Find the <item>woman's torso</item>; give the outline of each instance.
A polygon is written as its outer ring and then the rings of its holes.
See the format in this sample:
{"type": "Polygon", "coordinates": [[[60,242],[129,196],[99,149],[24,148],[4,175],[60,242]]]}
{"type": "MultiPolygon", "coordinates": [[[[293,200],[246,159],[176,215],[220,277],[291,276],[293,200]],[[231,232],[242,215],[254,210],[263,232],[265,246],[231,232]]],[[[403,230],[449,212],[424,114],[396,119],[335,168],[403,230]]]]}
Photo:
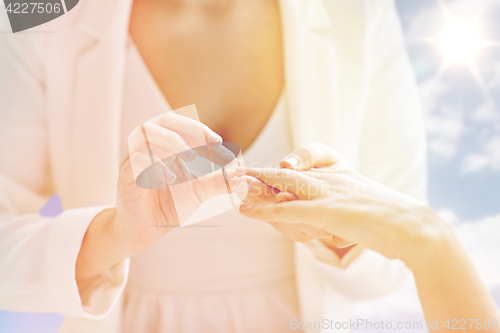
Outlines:
{"type": "MultiPolygon", "coordinates": [[[[266,224],[242,217],[236,208],[194,226],[174,230],[150,248],[132,259],[128,286],[126,291],[123,327],[123,332],[288,332],[290,320],[298,317],[294,268],[293,243],[266,224]]],[[[211,27],[216,33],[206,34],[207,40],[203,40],[197,26],[191,22],[173,23],[158,38],[168,37],[153,49],[148,49],[148,40],[141,40],[140,33],[134,33],[134,11],[132,15],[131,34],[135,43],[130,44],[127,57],[122,125],[122,144],[126,145],[126,134],[141,123],[164,112],[190,104],[196,104],[201,120],[223,136],[225,140],[237,143],[244,149],[245,165],[258,163],[262,166],[276,166],[281,158],[290,152],[285,106],[283,98],[277,103],[283,89],[281,43],[281,31],[276,26],[280,24],[276,6],[263,13],[262,1],[260,17],[254,23],[236,22],[242,13],[226,13],[219,8],[219,17],[211,27]],[[223,32],[231,26],[237,31],[233,34],[223,32]]],[[[185,15],[177,13],[172,15],[184,19],[185,15]]],[[[136,12],[137,20],[143,14],[136,12]]],[[[248,1],[236,1],[239,5],[248,1]]],[[[265,1],[268,5],[275,2],[265,1]]]]}
{"type": "MultiPolygon", "coordinates": [[[[123,332],[225,332],[282,332],[288,330],[290,320],[298,317],[294,268],[293,243],[265,223],[251,220],[240,215],[237,208],[190,227],[175,229],[151,247],[132,259],[125,300],[123,332]]],[[[127,145],[127,133],[142,122],[172,109],[153,80],[132,41],[127,53],[122,122],[122,146],[127,145]]],[[[245,164],[257,166],[276,166],[281,158],[290,151],[285,103],[282,97],[260,135],[244,154],[245,164]]]]}

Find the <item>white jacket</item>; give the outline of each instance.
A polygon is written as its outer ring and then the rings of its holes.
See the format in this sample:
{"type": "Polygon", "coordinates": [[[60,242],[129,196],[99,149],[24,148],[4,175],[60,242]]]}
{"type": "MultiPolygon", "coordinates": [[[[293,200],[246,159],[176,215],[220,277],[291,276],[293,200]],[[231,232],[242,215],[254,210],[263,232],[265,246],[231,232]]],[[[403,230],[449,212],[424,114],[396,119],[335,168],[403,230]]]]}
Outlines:
{"type": "MultiPolygon", "coordinates": [[[[132,0],[83,0],[69,13],[32,31],[51,31],[55,33],[0,34],[0,309],[9,311],[58,312],[67,318],[60,332],[118,332],[121,293],[127,281],[128,261],[119,264],[102,277],[91,296],[81,301],[75,280],[75,263],[87,226],[104,205],[114,205],[120,156],[119,139],[125,48],[132,0]],[[60,195],[66,210],[58,218],[42,218],[37,213],[52,192],[60,195]]],[[[321,141],[337,149],[355,166],[367,167],[377,171],[376,180],[425,201],[426,175],[425,136],[417,90],[405,49],[398,17],[392,0],[280,0],[285,41],[286,95],[293,143],[295,147],[314,141],[321,141]]],[[[339,262],[329,250],[313,242],[307,245],[298,244],[296,248],[297,280],[303,321],[317,321],[326,318],[342,321],[350,319],[356,301],[377,297],[393,289],[406,273],[401,262],[390,261],[371,251],[355,248],[339,262]]],[[[0,30],[8,30],[6,12],[0,11],[0,30]]]]}

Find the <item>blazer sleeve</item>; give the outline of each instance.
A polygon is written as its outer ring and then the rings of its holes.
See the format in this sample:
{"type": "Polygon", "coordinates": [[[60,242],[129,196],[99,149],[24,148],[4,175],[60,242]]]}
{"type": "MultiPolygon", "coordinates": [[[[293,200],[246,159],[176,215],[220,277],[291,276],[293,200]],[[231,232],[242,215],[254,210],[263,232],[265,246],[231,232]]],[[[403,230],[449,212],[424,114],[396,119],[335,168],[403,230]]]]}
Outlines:
{"type": "MultiPolygon", "coordinates": [[[[368,23],[366,44],[367,60],[367,82],[365,108],[361,126],[358,159],[360,170],[363,174],[396,190],[409,195],[419,200],[426,201],[426,147],[423,114],[419,99],[417,87],[406,51],[401,27],[393,0],[370,0],[365,2],[365,8],[368,23]]],[[[327,283],[331,284],[335,289],[356,301],[378,297],[397,287],[410,272],[400,260],[389,260],[373,251],[357,246],[340,259],[317,240],[301,246],[306,248],[307,255],[316,262],[327,283]]]]}
{"type": "MultiPolygon", "coordinates": [[[[38,212],[47,201],[50,190],[50,180],[49,151],[45,121],[46,110],[44,72],[45,34],[0,34],[0,247],[0,309],[10,311],[37,312],[56,312],[68,316],[98,318],[105,316],[111,309],[124,288],[128,270],[128,261],[120,263],[91,283],[92,287],[80,296],[75,278],[75,265],[82,241],[90,223],[104,207],[95,207],[67,210],[55,218],[42,217],[38,212]]],[[[5,17],[0,17],[0,27],[7,29],[5,17]]]]}

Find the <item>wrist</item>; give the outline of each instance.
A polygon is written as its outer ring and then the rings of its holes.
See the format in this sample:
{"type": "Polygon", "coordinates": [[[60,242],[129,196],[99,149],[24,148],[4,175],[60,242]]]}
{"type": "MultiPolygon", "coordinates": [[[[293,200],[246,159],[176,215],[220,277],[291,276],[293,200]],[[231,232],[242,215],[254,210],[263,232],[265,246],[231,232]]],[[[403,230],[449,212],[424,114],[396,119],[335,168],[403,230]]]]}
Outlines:
{"type": "Polygon", "coordinates": [[[123,236],[116,227],[118,224],[116,216],[116,208],[109,208],[100,212],[91,222],[83,239],[82,243],[76,264],[76,277],[77,281],[84,281],[93,279],[120,262],[131,256],[130,252],[123,236]]]}
{"type": "Polygon", "coordinates": [[[412,229],[406,231],[410,240],[406,246],[406,250],[401,258],[412,271],[417,271],[422,269],[427,270],[431,264],[439,264],[448,260],[450,256],[454,256],[458,250],[459,252],[461,247],[451,227],[439,217],[439,215],[427,206],[423,206],[416,209],[415,216],[418,220],[418,228],[412,228],[411,224],[407,227],[412,229]]]}
{"type": "Polygon", "coordinates": [[[144,221],[147,217],[140,218],[135,217],[130,219],[130,214],[123,210],[115,209],[115,213],[113,218],[110,222],[110,233],[114,239],[114,243],[121,251],[124,258],[135,256],[153,244],[170,230],[169,228],[154,227],[144,221]],[[139,224],[138,221],[142,221],[139,224]]]}

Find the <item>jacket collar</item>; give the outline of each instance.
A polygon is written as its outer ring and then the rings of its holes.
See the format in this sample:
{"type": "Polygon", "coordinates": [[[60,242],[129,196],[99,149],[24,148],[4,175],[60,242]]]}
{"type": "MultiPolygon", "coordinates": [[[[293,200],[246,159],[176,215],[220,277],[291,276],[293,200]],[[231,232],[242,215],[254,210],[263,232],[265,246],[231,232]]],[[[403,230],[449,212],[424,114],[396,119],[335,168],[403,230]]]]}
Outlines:
{"type": "Polygon", "coordinates": [[[288,116],[288,123],[292,144],[295,148],[314,141],[320,141],[333,146],[337,141],[341,131],[335,127],[340,125],[339,116],[338,99],[336,85],[335,57],[334,46],[327,36],[331,26],[331,21],[323,0],[280,0],[283,28],[286,81],[286,93],[288,116]]]}
{"type": "Polygon", "coordinates": [[[319,30],[329,28],[331,24],[330,18],[328,14],[323,0],[305,0],[306,4],[305,5],[306,8],[304,12],[306,16],[305,22],[307,27],[311,30],[319,30]]]}
{"type": "Polygon", "coordinates": [[[128,21],[130,15],[130,11],[133,0],[108,0],[104,1],[100,0],[85,0],[80,4],[81,8],[80,17],[77,22],[78,29],[84,33],[89,35],[94,38],[99,40],[112,33],[114,27],[118,26],[123,27],[116,22],[122,19],[124,19],[124,14],[128,21]]]}

